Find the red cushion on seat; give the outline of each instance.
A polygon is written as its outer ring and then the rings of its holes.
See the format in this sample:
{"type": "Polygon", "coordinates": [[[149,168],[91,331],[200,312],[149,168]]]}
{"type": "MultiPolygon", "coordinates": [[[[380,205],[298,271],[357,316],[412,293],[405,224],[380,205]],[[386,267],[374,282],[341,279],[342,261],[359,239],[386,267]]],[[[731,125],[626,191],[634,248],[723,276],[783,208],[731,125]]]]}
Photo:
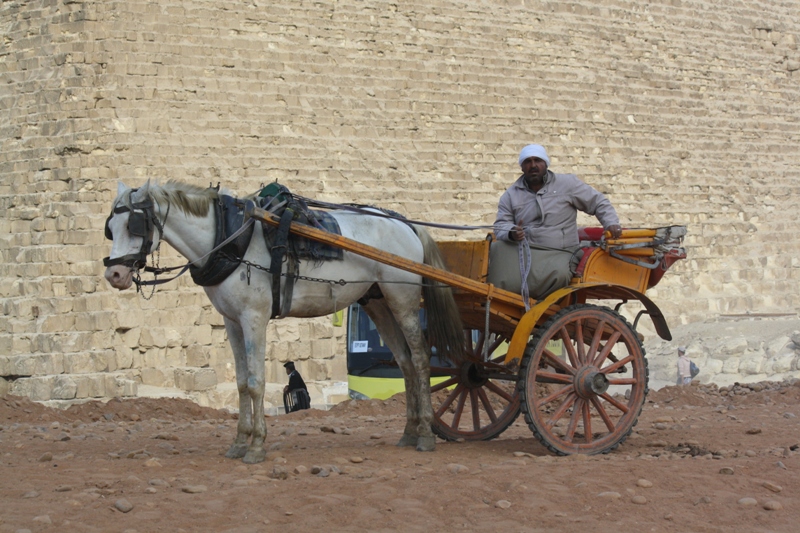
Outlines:
{"type": "Polygon", "coordinates": [[[578,230],[579,240],[584,241],[594,241],[602,239],[603,235],[605,231],[603,227],[579,227],[578,230]]]}
{"type": "Polygon", "coordinates": [[[578,277],[582,277],[587,262],[590,256],[595,251],[599,250],[599,248],[591,247],[582,247],[583,255],[576,268],[574,276],[578,277]]]}

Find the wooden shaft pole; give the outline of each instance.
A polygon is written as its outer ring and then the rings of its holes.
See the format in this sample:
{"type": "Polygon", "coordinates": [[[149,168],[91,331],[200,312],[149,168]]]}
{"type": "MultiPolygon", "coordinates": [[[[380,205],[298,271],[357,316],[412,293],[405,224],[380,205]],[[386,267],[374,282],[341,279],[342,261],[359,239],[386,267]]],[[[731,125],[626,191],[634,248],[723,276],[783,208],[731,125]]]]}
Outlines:
{"type": "MultiPolygon", "coordinates": [[[[379,262],[410,272],[420,275],[428,279],[440,282],[459,289],[486,297],[490,295],[495,299],[521,307],[525,307],[521,295],[496,288],[492,285],[479,282],[475,280],[404,258],[345,237],[306,225],[292,222],[290,229],[291,233],[346,250],[379,262]]],[[[280,219],[268,211],[258,208],[253,201],[247,201],[245,205],[245,218],[250,217],[276,227],[280,224],[280,219]]],[[[531,305],[535,304],[535,300],[531,300],[531,305]]]]}

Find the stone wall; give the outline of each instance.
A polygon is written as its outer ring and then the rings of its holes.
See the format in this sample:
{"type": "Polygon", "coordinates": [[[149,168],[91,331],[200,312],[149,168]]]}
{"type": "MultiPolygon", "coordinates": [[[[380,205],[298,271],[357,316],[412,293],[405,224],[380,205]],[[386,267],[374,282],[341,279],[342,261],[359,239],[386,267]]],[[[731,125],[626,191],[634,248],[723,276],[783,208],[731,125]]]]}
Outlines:
{"type": "Polygon", "coordinates": [[[677,327],[673,332],[676,337],[672,343],[656,339],[649,340],[646,347],[649,363],[651,387],[657,388],[663,385],[675,384],[677,379],[677,348],[680,344],[686,347],[687,356],[699,366],[700,372],[693,381],[728,386],[738,383],[751,384],[769,380],[778,381],[786,379],[800,378],[800,319],[795,315],[738,315],[725,315],[708,320],[677,327]]]}
{"type": "MultiPolygon", "coordinates": [[[[149,179],[221,184],[243,195],[276,178],[300,194],[324,200],[372,203],[399,211],[414,219],[490,225],[498,196],[517,175],[516,153],[528,141],[547,145],[555,171],[574,172],[609,195],[627,227],[687,224],[689,260],[677,264],[651,295],[674,326],[726,313],[797,311],[800,300],[800,222],[797,209],[800,169],[800,14],[796,2],[683,0],[640,1],[334,1],[277,0],[221,3],[202,0],[10,0],[0,5],[0,233],[2,318],[0,324],[0,386],[39,400],[140,394],[149,387],[183,389],[199,401],[222,405],[234,400],[232,363],[221,322],[202,292],[184,278],[160,288],[151,299],[111,290],[102,278],[101,258],[110,250],[101,230],[119,179],[136,186],[149,179]]],[[[345,379],[343,330],[324,319],[271,323],[268,374],[276,392],[285,380],[279,361],[294,358],[307,379],[324,384],[345,379]]],[[[436,238],[480,239],[483,234],[438,231],[436,238]]],[[[181,258],[164,249],[161,265],[177,264],[181,258]]]]}

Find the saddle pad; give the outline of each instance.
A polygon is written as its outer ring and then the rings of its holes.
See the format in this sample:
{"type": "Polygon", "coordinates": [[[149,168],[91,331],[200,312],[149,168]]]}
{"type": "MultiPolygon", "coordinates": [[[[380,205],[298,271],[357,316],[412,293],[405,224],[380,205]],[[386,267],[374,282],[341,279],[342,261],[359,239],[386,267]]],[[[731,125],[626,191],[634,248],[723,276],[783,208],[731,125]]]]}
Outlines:
{"type": "MultiPolygon", "coordinates": [[[[312,226],[318,229],[339,235],[341,235],[341,231],[337,222],[329,212],[309,209],[306,203],[300,198],[295,197],[285,186],[275,182],[263,188],[258,194],[256,198],[261,207],[268,210],[277,216],[281,216],[286,209],[291,209],[293,213],[292,221],[312,226]],[[270,209],[273,204],[282,207],[270,209]]],[[[297,259],[305,259],[317,262],[334,259],[341,260],[343,256],[343,249],[291,234],[288,238],[289,246],[287,252],[297,259]]],[[[265,237],[268,249],[271,249],[277,232],[277,228],[265,225],[265,237]]]]}
{"type": "MultiPolygon", "coordinates": [[[[294,245],[298,258],[303,259],[309,259],[313,261],[334,260],[339,260],[343,259],[343,249],[338,247],[328,245],[321,242],[295,236],[290,237],[294,245]]],[[[315,210],[309,210],[308,213],[309,224],[317,228],[334,234],[341,235],[341,230],[335,218],[327,212],[315,210]]]]}

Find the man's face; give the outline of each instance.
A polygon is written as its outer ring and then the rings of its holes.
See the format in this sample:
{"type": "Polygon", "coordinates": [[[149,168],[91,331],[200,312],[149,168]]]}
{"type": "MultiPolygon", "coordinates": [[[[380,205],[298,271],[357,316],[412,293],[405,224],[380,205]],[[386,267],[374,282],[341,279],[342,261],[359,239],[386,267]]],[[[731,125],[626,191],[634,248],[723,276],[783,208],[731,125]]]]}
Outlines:
{"type": "Polygon", "coordinates": [[[545,176],[547,169],[547,163],[543,160],[537,157],[533,156],[522,161],[521,168],[526,180],[530,181],[531,180],[539,181],[545,176]]]}

